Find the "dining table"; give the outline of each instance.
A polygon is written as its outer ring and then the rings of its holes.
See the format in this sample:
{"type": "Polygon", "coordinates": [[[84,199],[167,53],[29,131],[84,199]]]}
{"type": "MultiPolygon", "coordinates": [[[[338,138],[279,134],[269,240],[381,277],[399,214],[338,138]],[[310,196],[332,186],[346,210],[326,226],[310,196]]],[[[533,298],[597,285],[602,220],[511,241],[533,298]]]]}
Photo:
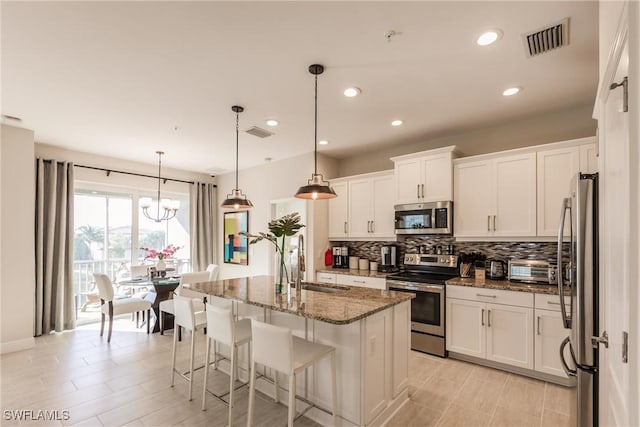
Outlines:
{"type": "MultiPolygon", "coordinates": [[[[162,278],[153,278],[145,277],[124,279],[117,282],[118,285],[130,287],[134,289],[149,289],[153,288],[153,290],[146,293],[142,298],[152,304],[151,308],[154,314],[154,323],[151,329],[152,334],[160,331],[158,319],[160,315],[159,310],[160,302],[173,298],[173,291],[180,285],[180,277],[177,276],[162,278]]],[[[169,329],[173,328],[173,317],[168,315],[165,324],[165,329],[169,329]]],[[[146,320],[151,322],[151,319],[146,320]]]]}

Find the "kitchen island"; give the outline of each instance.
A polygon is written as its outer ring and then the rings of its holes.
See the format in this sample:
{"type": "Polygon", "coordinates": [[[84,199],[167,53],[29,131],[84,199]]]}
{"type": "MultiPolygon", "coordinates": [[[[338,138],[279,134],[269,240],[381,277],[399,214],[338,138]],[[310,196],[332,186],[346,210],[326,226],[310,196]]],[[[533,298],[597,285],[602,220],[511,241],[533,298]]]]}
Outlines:
{"type": "MultiPolygon", "coordinates": [[[[275,295],[275,278],[268,276],[257,276],[185,285],[185,294],[202,297],[232,299],[235,313],[241,317],[251,317],[291,329],[298,337],[336,347],[338,415],[341,419],[341,425],[382,425],[408,398],[408,373],[410,341],[410,294],[375,289],[304,283],[307,288],[297,294],[294,290],[288,295],[275,295]]],[[[330,364],[327,359],[312,367],[297,379],[297,394],[324,409],[331,408],[330,364]]],[[[324,425],[332,424],[330,415],[313,407],[305,415],[324,425]]],[[[263,379],[256,382],[257,389],[272,397],[274,392],[273,384],[263,379]]],[[[247,380],[247,353],[239,356],[242,368],[239,378],[247,380]]],[[[280,389],[279,400],[286,403],[288,390],[280,389]]],[[[278,376],[279,386],[287,385],[286,377],[278,376]]],[[[296,408],[301,411],[306,405],[300,402],[296,408]]],[[[274,373],[266,370],[266,377],[273,377],[274,373]]]]}

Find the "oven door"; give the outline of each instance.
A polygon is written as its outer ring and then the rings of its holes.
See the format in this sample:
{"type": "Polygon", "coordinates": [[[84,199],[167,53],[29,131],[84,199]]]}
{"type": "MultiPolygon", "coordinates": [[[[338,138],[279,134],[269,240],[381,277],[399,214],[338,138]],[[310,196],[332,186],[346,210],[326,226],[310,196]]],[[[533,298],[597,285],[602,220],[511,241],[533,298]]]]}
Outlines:
{"type": "Polygon", "coordinates": [[[417,296],[411,300],[411,327],[412,331],[421,332],[444,337],[444,310],[445,298],[444,285],[432,284],[424,284],[394,280],[387,280],[389,290],[413,293],[417,296]]]}

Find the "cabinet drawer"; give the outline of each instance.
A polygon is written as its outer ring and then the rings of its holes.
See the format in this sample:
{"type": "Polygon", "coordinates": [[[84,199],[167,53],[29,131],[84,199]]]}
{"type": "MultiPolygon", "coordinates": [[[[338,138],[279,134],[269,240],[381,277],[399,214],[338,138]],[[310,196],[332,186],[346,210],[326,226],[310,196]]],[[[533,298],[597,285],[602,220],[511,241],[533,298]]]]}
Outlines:
{"type": "MultiPolygon", "coordinates": [[[[539,294],[535,294],[535,308],[540,309],[556,311],[560,311],[560,303],[559,296],[557,295],[539,294]]],[[[570,303],[570,297],[565,295],[564,299],[567,306],[568,307],[570,303]]]]}
{"type": "Polygon", "coordinates": [[[534,293],[529,293],[481,288],[447,285],[446,292],[447,297],[499,304],[533,308],[534,304],[534,293]]]}
{"type": "Polygon", "coordinates": [[[349,286],[362,287],[366,287],[380,289],[386,289],[386,280],[382,278],[375,278],[358,276],[346,275],[337,275],[337,284],[349,286]]]}
{"type": "Polygon", "coordinates": [[[330,273],[318,272],[316,274],[316,281],[321,283],[325,283],[336,284],[337,282],[336,276],[338,276],[334,273],[330,273]]]}

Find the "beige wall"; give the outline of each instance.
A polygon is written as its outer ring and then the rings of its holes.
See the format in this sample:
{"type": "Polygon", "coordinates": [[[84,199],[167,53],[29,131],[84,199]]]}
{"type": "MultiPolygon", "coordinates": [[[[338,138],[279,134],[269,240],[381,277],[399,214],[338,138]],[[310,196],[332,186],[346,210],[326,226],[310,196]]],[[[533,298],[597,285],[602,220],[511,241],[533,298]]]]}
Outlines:
{"type": "Polygon", "coordinates": [[[445,136],[426,141],[368,150],[368,152],[339,160],[338,165],[338,176],[348,176],[364,173],[393,169],[393,162],[389,161],[390,157],[452,145],[456,145],[463,156],[468,156],[567,140],[596,135],[596,122],[591,118],[594,105],[590,103],[559,111],[548,112],[540,115],[512,121],[508,123],[445,136]]]}
{"type": "MultiPolygon", "coordinates": [[[[313,171],[313,153],[303,155],[239,171],[239,186],[255,206],[249,212],[249,232],[256,234],[261,231],[268,232],[267,225],[271,218],[271,202],[292,198],[299,187],[306,183],[313,171]]],[[[273,257],[270,243],[263,241],[249,247],[249,266],[243,266],[232,264],[224,264],[223,231],[223,209],[219,209],[218,226],[218,263],[220,267],[220,278],[242,277],[269,274],[269,267],[273,257]]],[[[307,272],[314,272],[314,265],[321,263],[328,244],[328,201],[308,201],[307,206],[307,221],[306,226],[307,272]]],[[[218,200],[222,201],[235,185],[235,175],[230,173],[218,176],[218,200]]],[[[337,174],[337,165],[333,159],[320,155],[318,159],[318,169],[327,176],[337,174]]]]}
{"type": "Polygon", "coordinates": [[[35,278],[35,241],[34,221],[35,199],[34,138],[34,132],[2,124],[0,144],[0,230],[0,353],[6,353],[25,349],[33,346],[35,278]]]}

